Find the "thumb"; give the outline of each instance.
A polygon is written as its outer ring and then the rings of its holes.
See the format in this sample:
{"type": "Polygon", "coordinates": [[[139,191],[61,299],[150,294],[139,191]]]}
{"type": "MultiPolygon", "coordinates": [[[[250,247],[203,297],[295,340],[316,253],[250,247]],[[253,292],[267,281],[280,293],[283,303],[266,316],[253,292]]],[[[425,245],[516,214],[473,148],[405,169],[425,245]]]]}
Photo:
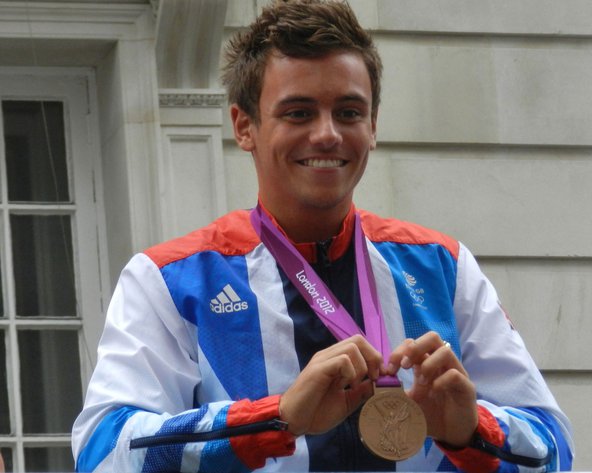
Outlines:
{"type": "Polygon", "coordinates": [[[346,399],[347,411],[347,416],[348,416],[357,410],[360,406],[362,404],[371,398],[374,392],[373,381],[366,379],[355,387],[348,389],[344,392],[346,399]]]}

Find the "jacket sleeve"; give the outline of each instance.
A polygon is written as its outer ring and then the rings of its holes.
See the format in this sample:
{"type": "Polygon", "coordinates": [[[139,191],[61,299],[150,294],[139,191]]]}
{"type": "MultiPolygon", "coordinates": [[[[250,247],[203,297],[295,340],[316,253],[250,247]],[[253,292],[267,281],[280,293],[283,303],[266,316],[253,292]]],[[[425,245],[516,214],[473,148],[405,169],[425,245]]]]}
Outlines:
{"type": "Polygon", "coordinates": [[[225,400],[197,406],[195,395],[201,381],[197,352],[197,327],[180,317],[157,267],[145,254],[134,256],[122,273],[109,307],[104,331],[99,345],[98,361],[87,390],[84,408],[73,426],[72,441],[77,471],[115,472],[198,471],[244,472],[262,467],[268,458],[289,455],[294,452],[294,439],[287,431],[269,430],[234,437],[226,434],[237,426],[248,426],[279,417],[279,396],[271,396],[258,400],[225,400]],[[177,443],[157,442],[171,435],[209,432],[218,431],[214,439],[188,443],[182,440],[177,443]],[[156,439],[152,444],[131,448],[132,441],[156,439]]]}
{"type": "Polygon", "coordinates": [[[462,471],[486,473],[497,471],[521,471],[538,472],[571,470],[573,446],[569,421],[560,409],[525,346],[523,341],[501,306],[495,289],[479,268],[475,259],[461,243],[458,262],[457,285],[454,305],[462,349],[462,362],[477,389],[479,425],[473,446],[460,450],[453,450],[440,446],[451,461],[462,471]]]}

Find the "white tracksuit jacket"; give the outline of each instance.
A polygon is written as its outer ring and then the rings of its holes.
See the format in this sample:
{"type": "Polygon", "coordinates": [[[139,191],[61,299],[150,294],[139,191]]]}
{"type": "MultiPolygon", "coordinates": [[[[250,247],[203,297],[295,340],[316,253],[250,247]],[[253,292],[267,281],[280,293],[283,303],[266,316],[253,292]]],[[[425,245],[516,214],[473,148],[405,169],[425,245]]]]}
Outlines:
{"type": "MultiPolygon", "coordinates": [[[[133,257],[122,273],[111,302],[99,350],[98,363],[89,386],[84,407],[73,428],[73,449],[78,471],[115,472],[245,472],[261,467],[266,471],[416,471],[555,471],[571,469],[573,447],[568,420],[559,408],[522,342],[500,305],[495,291],[468,250],[451,238],[419,226],[360,211],[391,347],[433,329],[449,342],[477,387],[481,435],[495,445],[502,459],[471,448],[451,453],[428,438],[423,449],[410,459],[396,464],[376,458],[361,445],[356,427],[356,414],[326,435],[292,438],[288,433],[273,430],[228,438],[224,436],[232,427],[277,418],[278,395],[287,389],[315,351],[336,342],[302,299],[253,230],[247,211],[236,211],[187,236],[159,245],[133,257]],[[168,435],[204,432],[222,428],[216,440],[168,444],[158,443],[168,435]],[[156,443],[132,449],[130,441],[149,438],[156,443]],[[546,464],[528,467],[514,463],[522,457],[546,464]]],[[[327,250],[315,255],[315,245],[302,245],[301,251],[313,261],[313,266],[357,321],[361,318],[350,239],[353,206],[341,233],[327,250]]],[[[412,373],[401,369],[399,376],[408,388],[412,380],[412,373]]]]}

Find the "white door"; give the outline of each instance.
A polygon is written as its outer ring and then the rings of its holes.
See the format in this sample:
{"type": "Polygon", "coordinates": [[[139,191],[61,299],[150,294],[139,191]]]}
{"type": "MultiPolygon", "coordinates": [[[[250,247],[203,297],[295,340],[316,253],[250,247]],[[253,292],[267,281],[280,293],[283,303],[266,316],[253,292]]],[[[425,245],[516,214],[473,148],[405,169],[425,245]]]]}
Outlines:
{"type": "Polygon", "coordinates": [[[103,323],[101,270],[106,274],[103,251],[102,208],[97,189],[101,189],[96,111],[94,101],[94,75],[89,69],[0,68],[0,278],[0,448],[8,471],[73,471],[74,465],[70,449],[71,426],[82,405],[84,389],[94,362],[94,351],[103,323]]]}

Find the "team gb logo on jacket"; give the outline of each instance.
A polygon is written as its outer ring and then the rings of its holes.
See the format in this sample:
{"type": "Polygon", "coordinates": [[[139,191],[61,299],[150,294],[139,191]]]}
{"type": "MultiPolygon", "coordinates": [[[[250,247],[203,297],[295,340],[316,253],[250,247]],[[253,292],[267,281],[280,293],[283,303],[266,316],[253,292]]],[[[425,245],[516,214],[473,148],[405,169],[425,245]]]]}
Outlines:
{"type": "Polygon", "coordinates": [[[415,277],[405,271],[402,271],[405,281],[405,285],[413,302],[413,306],[426,310],[428,309],[424,304],[425,299],[424,295],[425,291],[422,287],[417,287],[417,281],[415,277]]]}

